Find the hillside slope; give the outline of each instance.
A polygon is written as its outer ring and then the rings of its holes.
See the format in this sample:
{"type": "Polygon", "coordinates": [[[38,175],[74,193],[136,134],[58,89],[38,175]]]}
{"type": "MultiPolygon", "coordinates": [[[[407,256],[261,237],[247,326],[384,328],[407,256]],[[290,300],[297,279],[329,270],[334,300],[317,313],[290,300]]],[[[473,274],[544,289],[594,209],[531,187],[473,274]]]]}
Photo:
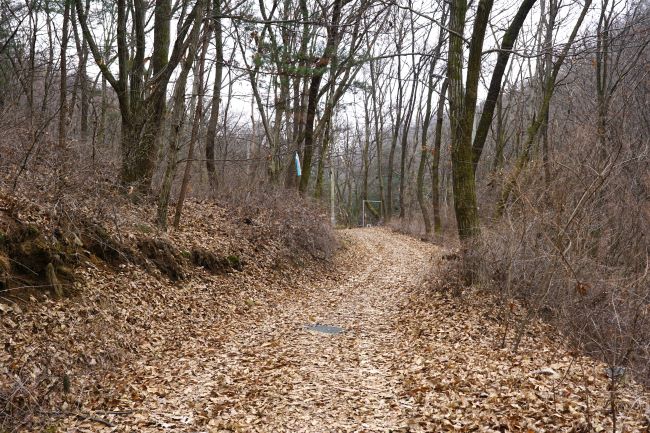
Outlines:
{"type": "Polygon", "coordinates": [[[167,235],[157,231],[152,223],[155,207],[146,203],[136,205],[117,196],[102,202],[111,204],[108,210],[89,205],[87,209],[76,209],[75,218],[62,218],[49,208],[0,193],[0,258],[9,265],[3,269],[5,284],[0,291],[0,431],[22,431],[31,426],[36,432],[57,422],[63,415],[96,409],[120,406],[126,395],[138,399],[130,381],[123,381],[126,370],[138,360],[165,356],[180,357],[186,346],[208,347],[223,337],[213,330],[225,328],[247,316],[255,317],[267,313],[288,290],[298,290],[324,278],[336,278],[329,265],[334,241],[327,227],[311,209],[287,205],[281,219],[262,203],[260,208],[231,207],[205,202],[187,203],[184,227],[167,235]],[[47,276],[47,265],[52,263],[64,293],[59,300],[47,276]],[[322,226],[315,233],[320,239],[302,244],[299,238],[311,223],[322,226]],[[68,269],[65,280],[60,269],[68,269]]]}

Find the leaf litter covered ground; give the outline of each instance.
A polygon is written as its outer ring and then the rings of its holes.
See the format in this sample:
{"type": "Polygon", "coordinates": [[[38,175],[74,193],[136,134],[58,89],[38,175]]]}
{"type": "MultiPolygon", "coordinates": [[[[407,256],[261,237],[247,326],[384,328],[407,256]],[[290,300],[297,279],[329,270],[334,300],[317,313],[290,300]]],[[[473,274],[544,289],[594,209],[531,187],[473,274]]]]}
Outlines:
{"type": "MultiPolygon", "coordinates": [[[[135,347],[136,355],[103,375],[98,386],[76,397],[78,409],[66,396],[65,407],[52,422],[58,431],[81,432],[158,432],[348,432],[521,431],[528,432],[586,431],[590,421],[593,431],[611,430],[606,376],[602,364],[572,353],[553,340],[553,331],[539,324],[532,326],[517,355],[497,346],[502,327],[493,308],[480,293],[456,297],[428,288],[445,251],[433,245],[382,229],[357,229],[340,231],[342,248],[330,269],[309,266],[303,273],[291,267],[262,281],[263,271],[229,276],[230,281],[200,279],[168,289],[161,280],[147,290],[159,293],[144,301],[120,296],[122,320],[105,317],[106,325],[142,321],[151,327],[137,328],[122,344],[135,347]],[[308,330],[307,326],[316,323],[341,327],[344,332],[333,335],[308,330]],[[220,296],[210,284],[232,286],[220,296]]],[[[619,431],[646,431],[647,395],[633,383],[625,383],[619,398],[619,431]]],[[[150,279],[134,270],[112,284],[137,284],[150,279]]],[[[106,327],[107,342],[112,332],[106,327]]]]}

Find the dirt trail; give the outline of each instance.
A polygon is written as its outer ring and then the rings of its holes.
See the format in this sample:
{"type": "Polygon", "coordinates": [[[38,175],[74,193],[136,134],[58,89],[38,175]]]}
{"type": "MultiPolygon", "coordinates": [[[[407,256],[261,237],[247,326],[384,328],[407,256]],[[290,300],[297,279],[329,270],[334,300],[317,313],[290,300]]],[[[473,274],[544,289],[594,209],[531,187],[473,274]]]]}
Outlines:
{"type": "MultiPolygon", "coordinates": [[[[284,300],[263,315],[261,321],[244,316],[222,328],[210,330],[220,343],[199,346],[193,337],[179,350],[156,354],[133,363],[124,374],[133,378],[133,395],[138,403],[123,401],[127,405],[137,409],[132,413],[106,415],[103,419],[110,420],[116,427],[104,427],[102,431],[182,431],[193,432],[250,431],[273,432],[388,431],[406,425],[404,406],[399,397],[398,361],[404,356],[400,342],[403,338],[396,325],[405,291],[420,283],[436,249],[433,245],[380,229],[360,229],[341,231],[342,242],[348,246],[343,258],[346,275],[339,283],[325,278],[322,285],[292,293],[290,288],[284,300]],[[343,327],[343,333],[334,335],[308,330],[307,325],[316,323],[343,327]]],[[[103,426],[95,420],[70,419],[66,423],[71,431],[99,431],[103,426]]]]}
{"type": "MultiPolygon", "coordinates": [[[[136,361],[125,374],[134,377],[134,395],[144,394],[137,403],[125,399],[124,404],[135,409],[133,413],[105,415],[116,425],[100,431],[249,432],[375,432],[456,431],[576,431],[589,418],[596,427],[606,424],[605,401],[600,389],[606,385],[592,373],[602,367],[590,360],[576,359],[554,349],[545,338],[532,337],[518,355],[494,348],[496,321],[481,318],[481,304],[466,299],[459,303],[443,295],[424,291],[419,287],[443,251],[434,246],[384,229],[356,229],[341,232],[344,243],[348,245],[345,257],[349,271],[337,284],[329,280],[307,290],[288,291],[285,298],[260,317],[244,317],[221,328],[208,330],[219,343],[200,345],[189,341],[180,349],[136,361]],[[333,335],[308,330],[306,325],[316,323],[341,327],[344,332],[333,335]],[[558,375],[536,376],[530,371],[551,365],[558,375]],[[588,406],[582,397],[590,392],[588,406]]],[[[103,427],[95,420],[69,420],[69,431],[99,431],[103,427]]],[[[644,409],[636,401],[623,399],[622,418],[627,410],[637,416],[644,409]]]]}
{"type": "Polygon", "coordinates": [[[275,315],[255,328],[245,329],[224,347],[226,355],[217,361],[216,376],[221,379],[230,378],[232,395],[223,397],[224,401],[239,401],[231,415],[231,421],[245,425],[256,424],[259,431],[313,431],[390,430],[405,423],[403,407],[399,399],[398,362],[403,354],[398,352],[403,335],[397,329],[400,305],[406,290],[420,283],[424,270],[429,269],[433,246],[406,237],[393,235],[384,230],[354,230],[346,233],[353,239],[358,272],[351,274],[342,284],[316,289],[300,302],[280,306],[275,315]],[[345,330],[340,335],[330,335],[304,329],[309,322],[339,326],[345,330]],[[249,361],[243,364],[239,362],[241,353],[250,355],[249,361]]]}
{"type": "Polygon", "coordinates": [[[206,431],[234,430],[249,431],[314,431],[387,430],[401,424],[403,412],[398,396],[398,386],[394,362],[402,355],[395,352],[400,335],[395,327],[404,290],[419,283],[434,250],[434,246],[402,236],[391,235],[386,230],[346,230],[343,241],[349,243],[352,272],[340,283],[329,283],[293,298],[289,297],[259,324],[245,320],[228,330],[222,346],[188,353],[168,371],[164,366],[142,365],[143,370],[153,372],[147,383],[160,379],[159,400],[145,402],[146,408],[135,420],[140,422],[140,430],[177,429],[192,430],[191,425],[207,422],[206,431]],[[306,325],[316,323],[342,327],[344,333],[333,335],[307,330],[306,325]],[[168,382],[163,379],[171,376],[176,379],[168,382]]]}

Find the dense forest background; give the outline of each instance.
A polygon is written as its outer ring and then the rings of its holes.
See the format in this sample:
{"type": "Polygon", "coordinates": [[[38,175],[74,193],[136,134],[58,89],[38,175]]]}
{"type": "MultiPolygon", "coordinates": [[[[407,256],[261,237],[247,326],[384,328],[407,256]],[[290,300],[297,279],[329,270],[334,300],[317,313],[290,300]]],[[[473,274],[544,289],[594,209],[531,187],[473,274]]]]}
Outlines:
{"type": "Polygon", "coordinates": [[[440,1],[346,0],[317,1],[143,0],[1,0],[0,13],[0,182],[4,189],[34,197],[46,196],[59,212],[71,212],[110,185],[137,202],[156,202],[158,227],[181,226],[186,196],[236,202],[274,198],[301,196],[322,204],[337,225],[386,224],[434,241],[459,239],[465,279],[491,290],[503,299],[506,313],[509,298],[522,302],[529,313],[516,316],[514,351],[532,318],[539,315],[561,326],[577,345],[614,366],[632,366],[643,380],[650,380],[649,272],[650,195],[650,9],[647,1],[607,0],[440,1]]]}

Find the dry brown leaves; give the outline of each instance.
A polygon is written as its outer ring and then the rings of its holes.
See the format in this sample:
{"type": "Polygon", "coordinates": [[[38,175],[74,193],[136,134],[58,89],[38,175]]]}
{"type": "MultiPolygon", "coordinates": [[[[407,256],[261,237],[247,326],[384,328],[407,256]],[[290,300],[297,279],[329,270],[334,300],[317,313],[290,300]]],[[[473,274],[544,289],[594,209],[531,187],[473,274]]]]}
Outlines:
{"type": "MultiPolygon", "coordinates": [[[[546,335],[551,331],[536,324],[517,355],[496,348],[500,326],[483,298],[453,298],[423,289],[423,279],[444,252],[433,245],[380,229],[360,229],[340,232],[342,247],[334,270],[311,266],[302,270],[278,265],[275,254],[281,245],[246,245],[246,237],[217,232],[223,217],[215,207],[209,219],[199,203],[188,214],[200,213],[205,222],[194,221],[191,233],[170,236],[184,249],[199,241],[203,247],[239,251],[243,255],[256,253],[264,258],[239,273],[216,277],[201,272],[175,285],[127,265],[118,274],[99,269],[86,269],[85,280],[88,287],[81,298],[0,316],[5,331],[5,351],[0,352],[0,370],[14,378],[17,370],[52,378],[71,370],[71,392],[65,395],[54,385],[46,410],[61,412],[46,419],[57,431],[289,432],[416,431],[581,431],[589,419],[595,432],[608,428],[607,385],[602,366],[590,359],[572,355],[546,335]],[[34,371],[32,353],[51,353],[50,376],[34,371]],[[305,328],[314,323],[340,326],[346,331],[337,335],[320,334],[305,328]],[[78,368],[82,360],[89,369],[78,368]]],[[[622,386],[618,422],[628,431],[642,431],[647,398],[633,383],[622,386]]]]}
{"type": "MultiPolygon", "coordinates": [[[[495,306],[480,293],[470,293],[458,298],[446,293],[433,293],[419,289],[412,292],[404,305],[405,312],[399,326],[408,342],[403,350],[416,355],[403,371],[404,395],[414,404],[408,415],[415,431],[464,431],[591,432],[612,431],[610,383],[605,373],[605,365],[567,349],[554,329],[540,323],[530,325],[518,353],[500,347],[504,328],[495,306]]],[[[648,395],[640,386],[626,381],[618,385],[617,406],[617,431],[647,431],[648,395]]]]}
{"type": "MultiPolygon", "coordinates": [[[[235,215],[213,204],[190,202],[187,208],[186,228],[167,236],[157,232],[150,222],[152,218],[151,206],[125,206],[115,210],[120,222],[109,229],[126,243],[143,235],[167,238],[181,251],[189,251],[192,246],[201,246],[224,256],[235,255],[246,261],[243,271],[222,275],[214,275],[195,267],[189,267],[189,278],[173,284],[152,267],[148,271],[135,265],[124,264],[115,269],[91,260],[77,270],[79,295],[59,302],[34,298],[26,304],[16,305],[0,298],[0,342],[0,432],[8,428],[17,421],[26,421],[36,432],[49,425],[56,426],[65,415],[83,414],[72,418],[98,427],[96,412],[122,412],[140,404],[155,388],[138,365],[148,366],[163,362],[170,368],[179,369],[184,353],[216,349],[224,337],[222,330],[248,315],[255,317],[267,315],[289,287],[311,287],[311,280],[322,280],[327,273],[327,262],[306,262],[310,265],[299,270],[287,259],[289,251],[277,241],[261,234],[267,222],[262,220],[249,225],[235,215]],[[64,382],[71,384],[66,394],[64,382]]],[[[24,206],[20,218],[36,226],[44,233],[51,232],[49,215],[31,205],[24,206]]]]}

